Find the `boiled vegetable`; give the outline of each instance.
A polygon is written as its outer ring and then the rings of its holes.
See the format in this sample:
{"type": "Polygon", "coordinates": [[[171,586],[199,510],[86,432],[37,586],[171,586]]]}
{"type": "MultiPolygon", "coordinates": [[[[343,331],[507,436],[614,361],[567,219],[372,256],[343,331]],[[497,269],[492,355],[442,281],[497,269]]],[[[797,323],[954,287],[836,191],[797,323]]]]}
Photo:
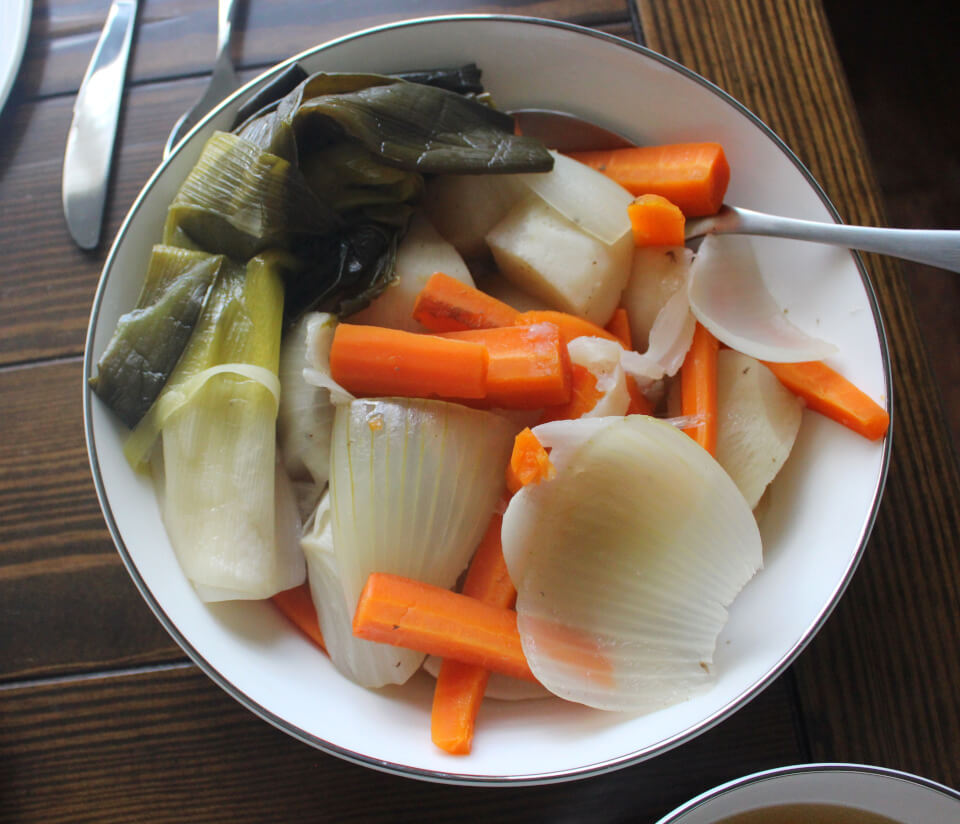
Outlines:
{"type": "Polygon", "coordinates": [[[137,425],[157,398],[181,356],[206,304],[223,262],[222,256],[157,245],[152,250],[143,287],[135,309],[121,317],[111,339],[97,365],[97,375],[90,379],[90,385],[98,396],[131,428],[137,425]]]}
{"type": "Polygon", "coordinates": [[[353,622],[353,630],[358,637],[423,653],[438,655],[528,680],[535,680],[526,662],[517,630],[517,615],[512,610],[487,604],[473,598],[415,580],[385,573],[372,573],[360,596],[353,622]]]}
{"type": "Polygon", "coordinates": [[[836,351],[835,345],[811,336],[793,324],[765,286],[759,264],[749,238],[733,235],[709,235],[703,241],[691,267],[688,291],[690,308],[696,317],[715,337],[732,348],[757,359],[778,362],[792,362],[823,359],[836,351]]]}
{"type": "Polygon", "coordinates": [[[697,324],[692,343],[680,370],[682,414],[696,421],[693,425],[684,430],[710,454],[716,456],[718,419],[717,404],[717,391],[718,382],[717,369],[718,341],[702,325],[697,324]]]}
{"type": "Polygon", "coordinates": [[[722,350],[717,355],[717,427],[716,458],[737,485],[751,509],[756,507],[768,485],[776,476],[789,456],[801,424],[802,403],[780,384],[768,368],[754,359],[732,350],[722,350]]]}
{"type": "Polygon", "coordinates": [[[878,440],[887,433],[889,426],[889,415],[887,411],[840,374],[822,362],[790,363],[771,363],[765,364],[781,382],[785,386],[802,399],[808,407],[838,422],[871,440],[878,440]]]}
{"type": "Polygon", "coordinates": [[[741,493],[716,461],[674,426],[645,416],[557,421],[537,427],[533,432],[548,449],[557,472],[555,480],[525,487],[512,498],[505,513],[502,535],[504,556],[518,592],[517,613],[523,648],[534,675],[551,691],[567,699],[606,709],[647,712],[684,700],[710,684],[712,654],[733,597],[761,566],[761,545],[757,525],[741,493]]]}
{"type": "Polygon", "coordinates": [[[358,395],[479,399],[486,397],[489,355],[486,347],[480,343],[369,326],[342,324],[337,327],[330,350],[330,365],[332,378],[350,392],[358,395]]]}
{"type": "MultiPolygon", "coordinates": [[[[453,754],[470,753],[477,714],[490,677],[490,671],[480,666],[445,658],[437,676],[431,713],[431,738],[437,746],[453,754]]],[[[474,553],[461,593],[493,606],[504,608],[512,607],[517,593],[510,579],[503,557],[500,540],[501,516],[496,513],[491,519],[483,538],[474,553]]]]}
{"type": "MultiPolygon", "coordinates": [[[[516,430],[510,422],[496,414],[442,401],[382,399],[357,401],[337,407],[332,443],[330,491],[334,572],[340,581],[343,609],[351,613],[370,573],[379,571],[397,574],[442,587],[452,587],[467,565],[504,490],[503,474],[516,430]]],[[[418,668],[423,656],[386,647],[377,652],[379,681],[359,681],[367,686],[404,682],[418,668]]],[[[334,640],[321,622],[332,657],[334,640]]]]}
{"type": "Polygon", "coordinates": [[[633,200],[627,208],[635,246],[639,247],[660,246],[683,246],[684,242],[685,219],[681,210],[668,199],[656,194],[644,194],[633,200]]]}
{"type": "Polygon", "coordinates": [[[506,472],[506,484],[510,493],[515,493],[528,484],[533,484],[552,479],[556,474],[548,454],[530,428],[525,428],[515,436],[510,460],[506,472]]]}
{"type": "Polygon", "coordinates": [[[683,143],[596,151],[572,152],[571,157],[602,172],[635,195],[655,194],[663,196],[675,204],[689,217],[711,215],[719,211],[729,182],[730,169],[721,145],[714,143],[683,143]]]}
{"type": "Polygon", "coordinates": [[[485,329],[513,325],[519,314],[516,310],[482,291],[443,272],[436,270],[416,296],[412,317],[432,332],[448,332],[472,329],[485,329]]]}

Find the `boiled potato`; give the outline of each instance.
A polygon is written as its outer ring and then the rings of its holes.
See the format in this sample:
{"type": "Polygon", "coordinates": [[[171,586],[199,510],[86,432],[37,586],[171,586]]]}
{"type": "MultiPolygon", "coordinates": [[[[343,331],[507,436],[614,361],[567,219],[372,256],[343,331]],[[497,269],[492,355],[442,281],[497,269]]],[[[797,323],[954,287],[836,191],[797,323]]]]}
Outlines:
{"type": "Polygon", "coordinates": [[[587,233],[539,198],[532,196],[519,201],[485,237],[501,273],[519,288],[556,309],[581,316],[601,326],[607,323],[618,303],[629,276],[634,243],[628,232],[610,246],[587,233]]]}

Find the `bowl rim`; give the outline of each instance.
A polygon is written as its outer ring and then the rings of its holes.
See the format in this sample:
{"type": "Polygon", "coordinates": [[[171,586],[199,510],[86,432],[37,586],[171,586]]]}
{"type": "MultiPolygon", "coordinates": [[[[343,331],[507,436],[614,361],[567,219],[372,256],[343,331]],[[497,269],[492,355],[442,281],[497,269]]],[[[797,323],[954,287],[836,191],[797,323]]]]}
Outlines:
{"type": "Polygon", "coordinates": [[[131,205],[115,237],[101,271],[91,309],[83,356],[83,417],[86,445],[96,494],[112,539],[134,584],[161,624],[197,667],[229,695],[254,714],[293,737],[313,747],[356,764],[392,774],[437,783],[474,786],[530,786],[588,778],[640,763],[692,740],[731,716],[765,690],[800,654],[825,623],[848,586],[860,562],[877,517],[889,469],[892,444],[894,405],[890,356],[886,331],[873,287],[859,252],[851,250],[877,330],[883,374],[883,385],[890,426],[882,444],[881,462],[872,495],[872,504],[858,538],[857,549],[848,568],[808,630],[754,686],[695,725],[642,751],[568,769],[517,775],[485,775],[427,769],[375,758],[326,741],[278,716],[226,679],[187,639],[165,611],[140,574],[115,521],[100,470],[92,417],[93,393],[87,382],[94,370],[93,340],[106,288],[108,273],[134,218],[157,181],[193,136],[207,126],[223,109],[299,61],[347,42],[397,29],[455,23],[514,23],[560,29],[606,42],[610,46],[627,49],[675,71],[709,91],[746,118],[768,138],[797,169],[837,224],[842,222],[838,211],[816,179],[786,143],[750,109],[717,85],[679,63],[640,44],[578,24],[532,16],[501,14],[448,14],[411,18],[365,28],[327,40],[274,64],[236,90],[202,118],[183,139],[178,148],[160,162],[131,205]]]}
{"type": "Polygon", "coordinates": [[[872,765],[844,762],[816,762],[783,766],[757,772],[731,780],[710,789],[682,804],[657,821],[656,824],[673,824],[687,814],[709,802],[752,785],[793,775],[825,773],[856,773],[883,777],[903,781],[935,791],[960,803],[960,791],[928,778],[892,768],[872,765]]]}

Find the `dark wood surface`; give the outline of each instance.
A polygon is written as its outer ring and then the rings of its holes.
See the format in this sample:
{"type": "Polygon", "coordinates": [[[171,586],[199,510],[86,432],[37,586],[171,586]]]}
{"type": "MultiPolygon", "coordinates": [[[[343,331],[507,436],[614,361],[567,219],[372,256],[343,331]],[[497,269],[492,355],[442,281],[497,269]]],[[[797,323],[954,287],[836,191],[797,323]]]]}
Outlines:
{"type": "MultiPolygon", "coordinates": [[[[763,768],[814,760],[848,760],[894,767],[960,786],[960,478],[903,266],[885,257],[867,256],[890,339],[896,402],[893,461],[884,499],[862,564],[832,618],[792,667],[753,702],[702,737],[650,762],[586,781],[528,789],[466,789],[433,785],[376,773],[318,752],[280,733],[239,706],[190,664],[143,603],[112,545],[96,501],[84,447],[80,403],[83,341],[91,300],[108,244],[85,254],[68,237],[60,206],[60,165],[75,92],[106,14],[107,0],[36,0],[24,69],[0,118],[0,617],[0,821],[354,821],[463,820],[528,821],[654,821],[678,803],[722,781],[763,768]]],[[[537,15],[588,24],[646,44],[705,75],[753,108],[798,153],[849,222],[885,224],[882,198],[823,8],[813,0],[637,0],[551,0],[501,3],[251,0],[242,8],[236,57],[246,74],[338,34],[380,22],[435,13],[475,10],[537,15]]],[[[108,239],[159,159],[167,132],[202,89],[214,53],[215,3],[210,0],[142,0],[104,235],[108,239]]]]}

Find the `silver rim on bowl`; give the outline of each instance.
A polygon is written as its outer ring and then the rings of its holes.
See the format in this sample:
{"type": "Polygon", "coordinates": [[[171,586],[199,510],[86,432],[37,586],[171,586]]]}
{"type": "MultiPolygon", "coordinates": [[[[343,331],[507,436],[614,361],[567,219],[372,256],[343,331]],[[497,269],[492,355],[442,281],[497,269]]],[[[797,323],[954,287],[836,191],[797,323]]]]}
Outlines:
{"type": "MultiPolygon", "coordinates": [[[[881,467],[877,477],[870,510],[859,535],[857,551],[847,571],[824,607],[803,637],[751,688],[694,727],[626,756],[581,766],[575,769],[517,775],[482,775],[428,770],[376,759],[323,740],[279,717],[229,682],[196,650],[167,615],[139,573],[123,541],[106,494],[96,452],[91,412],[93,394],[86,385],[86,379],[94,373],[93,338],[105,290],[107,273],[135,215],[160,174],[180,151],[165,159],[144,186],[127,215],[111,248],[93,302],[84,355],[83,413],[87,449],[97,495],[111,536],[133,581],[165,629],[204,673],[246,708],[283,731],[313,747],[356,763],[398,775],[444,783],[498,785],[532,785],[592,776],[635,764],[687,742],[725,719],[760,693],[794,660],[825,622],[849,583],[859,563],[876,516],[888,470],[891,447],[890,433],[884,441],[881,467]]],[[[807,181],[836,222],[840,220],[838,212],[807,168],[774,132],[743,105],[714,84],[685,67],[645,47],[605,33],[563,22],[511,15],[446,15],[409,20],[372,28],[335,39],[291,57],[240,88],[199,122],[181,144],[181,148],[226,106],[246,95],[292,64],[343,43],[394,29],[452,23],[499,22],[558,28],[604,41],[614,47],[626,49],[659,63],[707,89],[745,117],[778,147],[807,181]]],[[[884,376],[884,388],[892,417],[892,382],[887,339],[874,292],[859,255],[853,254],[878,331],[884,376]]]]}

